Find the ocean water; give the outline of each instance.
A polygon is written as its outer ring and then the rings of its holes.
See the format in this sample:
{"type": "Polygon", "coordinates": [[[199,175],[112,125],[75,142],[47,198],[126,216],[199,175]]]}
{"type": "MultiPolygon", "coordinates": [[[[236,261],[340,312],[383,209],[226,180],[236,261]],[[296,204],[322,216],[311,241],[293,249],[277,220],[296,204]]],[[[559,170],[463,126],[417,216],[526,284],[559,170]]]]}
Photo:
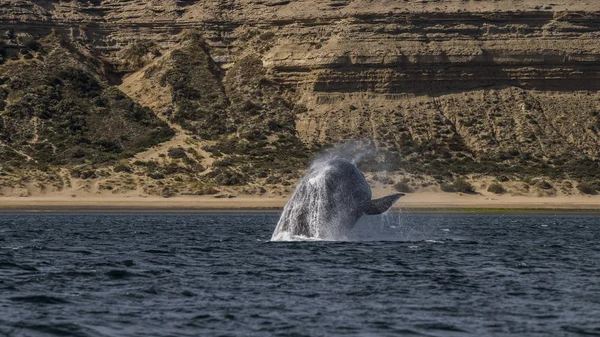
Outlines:
{"type": "Polygon", "coordinates": [[[581,215],[558,216],[542,215],[411,214],[405,212],[364,218],[344,241],[330,242],[318,241],[268,242],[279,217],[275,214],[204,215],[200,214],[0,214],[0,336],[470,336],[600,336],[600,217],[581,215]]]}

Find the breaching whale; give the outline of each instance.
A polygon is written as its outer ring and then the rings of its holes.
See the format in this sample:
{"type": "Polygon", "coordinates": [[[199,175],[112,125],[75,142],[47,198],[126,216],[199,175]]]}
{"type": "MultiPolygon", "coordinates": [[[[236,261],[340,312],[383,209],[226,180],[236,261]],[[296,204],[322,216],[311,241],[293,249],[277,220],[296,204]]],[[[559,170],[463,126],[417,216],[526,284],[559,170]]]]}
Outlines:
{"type": "Polygon", "coordinates": [[[358,219],[364,214],[373,215],[382,213],[389,209],[398,199],[404,195],[400,193],[391,195],[378,199],[371,200],[372,196],[371,190],[363,175],[354,164],[345,159],[339,158],[319,160],[313,163],[306,174],[297,186],[295,191],[285,207],[279,220],[271,239],[272,241],[283,240],[292,236],[301,236],[309,238],[326,239],[334,239],[342,237],[353,228],[358,219]]]}

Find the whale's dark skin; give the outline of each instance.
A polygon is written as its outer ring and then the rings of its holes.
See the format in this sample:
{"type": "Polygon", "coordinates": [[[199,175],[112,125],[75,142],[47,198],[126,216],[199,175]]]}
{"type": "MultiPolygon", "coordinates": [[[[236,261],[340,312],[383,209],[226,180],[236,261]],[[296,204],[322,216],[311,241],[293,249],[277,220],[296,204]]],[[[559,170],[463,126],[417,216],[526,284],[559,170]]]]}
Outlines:
{"type": "Polygon", "coordinates": [[[286,232],[291,235],[320,238],[333,238],[343,236],[353,228],[359,218],[365,214],[372,215],[383,213],[391,207],[394,202],[404,195],[400,193],[387,196],[379,199],[371,200],[372,194],[369,186],[361,172],[348,160],[337,158],[336,159],[324,160],[314,163],[298,185],[294,193],[288,202],[283,212],[273,235],[274,240],[280,232],[286,232]]]}

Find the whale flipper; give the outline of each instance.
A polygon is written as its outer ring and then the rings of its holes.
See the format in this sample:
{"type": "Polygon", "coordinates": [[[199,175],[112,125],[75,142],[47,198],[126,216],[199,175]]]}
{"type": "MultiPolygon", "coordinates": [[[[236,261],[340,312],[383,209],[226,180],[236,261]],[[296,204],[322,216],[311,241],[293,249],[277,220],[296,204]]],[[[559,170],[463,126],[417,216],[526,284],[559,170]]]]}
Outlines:
{"type": "Polygon", "coordinates": [[[380,214],[386,211],[400,198],[405,195],[402,193],[398,193],[381,198],[372,200],[366,203],[366,204],[363,208],[363,212],[368,215],[375,215],[380,214]]]}

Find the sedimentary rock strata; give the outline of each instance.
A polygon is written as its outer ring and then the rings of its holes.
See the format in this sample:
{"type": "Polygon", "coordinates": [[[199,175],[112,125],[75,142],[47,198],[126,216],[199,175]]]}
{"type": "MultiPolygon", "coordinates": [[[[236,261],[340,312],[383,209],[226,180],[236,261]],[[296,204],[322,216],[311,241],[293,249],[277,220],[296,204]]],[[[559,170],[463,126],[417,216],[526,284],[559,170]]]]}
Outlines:
{"type": "Polygon", "coordinates": [[[301,160],[292,165],[301,167],[310,153],[330,144],[352,140],[370,140],[381,149],[378,159],[394,172],[411,172],[433,176],[474,174],[527,174],[584,180],[600,179],[595,172],[600,154],[600,42],[600,4],[563,0],[550,4],[541,0],[504,1],[450,0],[373,1],[357,0],[315,1],[70,1],[0,1],[0,30],[5,32],[3,60],[9,63],[23,62],[16,34],[30,34],[35,40],[55,31],[103,85],[117,88],[142,105],[147,106],[178,131],[194,137],[209,150],[203,164],[210,166],[204,174],[223,183],[279,183],[293,178],[292,168],[282,164],[269,168],[263,162],[276,162],[286,153],[301,160]]]}

